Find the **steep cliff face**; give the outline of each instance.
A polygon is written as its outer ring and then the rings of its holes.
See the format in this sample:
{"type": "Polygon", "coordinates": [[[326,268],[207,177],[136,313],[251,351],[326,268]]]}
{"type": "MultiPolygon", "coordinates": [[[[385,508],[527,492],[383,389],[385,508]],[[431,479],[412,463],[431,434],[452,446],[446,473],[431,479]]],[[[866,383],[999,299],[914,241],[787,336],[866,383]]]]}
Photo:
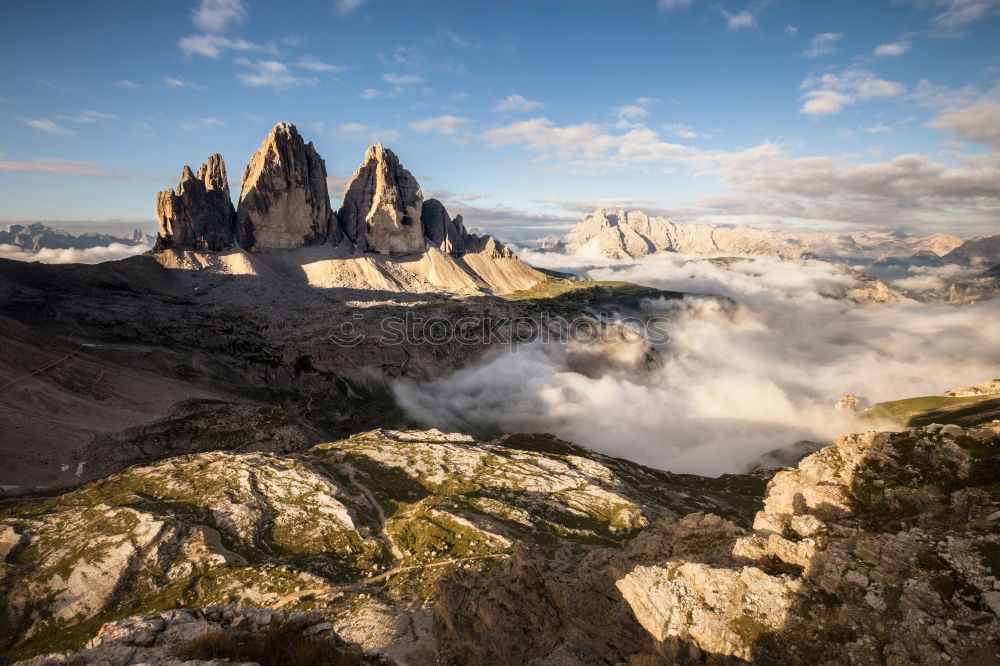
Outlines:
{"type": "Polygon", "coordinates": [[[330,207],[326,178],[326,165],[311,143],[306,144],[292,123],[279,123],[270,132],[245,169],[237,215],[237,231],[240,244],[244,249],[259,251],[298,247],[323,243],[332,229],[336,241],[338,235],[335,217],[330,207]]]}
{"type": "Polygon", "coordinates": [[[432,198],[423,202],[422,215],[422,224],[428,243],[453,256],[460,256],[465,253],[467,235],[461,215],[451,218],[443,204],[439,200],[432,198]]]}
{"type": "Polygon", "coordinates": [[[422,251],[425,247],[422,220],[423,195],[419,185],[410,172],[403,168],[395,154],[378,143],[369,148],[362,163],[352,177],[345,191],[338,218],[344,232],[360,250],[388,254],[408,254],[422,251]]]}
{"type": "Polygon", "coordinates": [[[222,156],[214,154],[199,168],[197,177],[187,165],[183,168],[181,180],[176,191],[170,188],[157,194],[157,215],[160,225],[156,245],[157,249],[189,249],[215,252],[231,248],[234,240],[234,226],[236,214],[230,196],[227,176],[222,156]]]}

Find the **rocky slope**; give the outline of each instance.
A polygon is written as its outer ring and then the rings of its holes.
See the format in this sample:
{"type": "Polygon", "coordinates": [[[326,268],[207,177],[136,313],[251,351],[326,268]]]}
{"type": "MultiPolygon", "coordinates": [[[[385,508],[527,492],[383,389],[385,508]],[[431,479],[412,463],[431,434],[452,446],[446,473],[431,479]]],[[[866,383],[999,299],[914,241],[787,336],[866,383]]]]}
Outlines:
{"type": "Polygon", "coordinates": [[[779,471],[769,483],[765,502],[750,530],[701,512],[672,523],[655,523],[620,550],[594,551],[578,565],[561,569],[534,558],[513,559],[485,573],[457,573],[439,584],[438,650],[444,664],[613,663],[630,658],[632,663],[901,664],[993,663],[1000,648],[1000,539],[997,532],[1000,504],[995,488],[1000,440],[1000,421],[980,430],[936,425],[912,432],[853,434],[803,460],[796,470],[779,471]]]}
{"type": "Polygon", "coordinates": [[[746,525],[759,503],[763,482],[749,476],[710,480],[661,472],[603,456],[547,436],[512,435],[493,442],[477,442],[463,435],[378,430],[322,445],[298,455],[203,453],[137,466],[52,499],[4,506],[0,511],[3,551],[0,625],[7,649],[20,657],[81,646],[104,621],[181,606],[236,603],[263,608],[321,611],[342,638],[413,664],[434,664],[435,582],[457,570],[486,570],[516,551],[546,561],[578,562],[588,551],[624,543],[651,523],[704,509],[746,525]]]}
{"type": "Polygon", "coordinates": [[[0,230],[0,244],[12,245],[25,250],[37,251],[43,249],[87,249],[97,247],[103,247],[113,244],[136,245],[149,246],[154,239],[140,229],[136,229],[128,236],[124,237],[88,232],[77,236],[65,231],[52,228],[42,223],[24,224],[9,224],[6,229],[0,230]]]}
{"type": "MultiPolygon", "coordinates": [[[[792,663],[991,663],[1000,648],[1000,499],[993,488],[1000,472],[1000,421],[978,428],[933,425],[904,433],[854,433],[804,459],[797,468],[778,471],[763,490],[765,473],[708,479],[660,472],[588,451],[548,436],[515,434],[488,443],[436,432],[371,431],[294,455],[204,453],[136,467],[55,498],[2,508],[4,631],[16,656],[79,647],[104,621],[176,606],[225,604],[320,613],[339,638],[410,664],[792,663]]],[[[159,619],[186,616],[185,622],[219,622],[229,610],[144,616],[107,627],[95,642],[167,650],[184,641],[164,639],[159,619]]]]}
{"type": "Polygon", "coordinates": [[[53,653],[19,662],[23,666],[73,666],[79,664],[113,664],[120,666],[147,664],[174,666],[196,663],[202,666],[218,666],[235,663],[341,664],[355,666],[365,664],[390,666],[397,663],[391,659],[367,654],[339,638],[321,613],[277,611],[228,605],[189,609],[173,609],[157,613],[134,616],[105,624],[84,649],[68,654],[53,653]]]}
{"type": "Polygon", "coordinates": [[[969,240],[960,245],[941,257],[942,263],[957,263],[971,265],[976,265],[986,268],[1000,263],[1000,235],[981,237],[969,240]]]}
{"type": "MultiPolygon", "coordinates": [[[[390,386],[399,379],[422,381],[446,375],[509,343],[512,321],[556,317],[593,319],[593,312],[617,311],[642,317],[642,299],[681,298],[681,294],[650,289],[610,287],[567,282],[563,295],[528,292],[514,300],[491,297],[459,298],[427,289],[426,293],[311,287],[302,283],[301,267],[259,262],[261,275],[232,275],[210,270],[164,269],[153,257],[143,256],[99,265],[52,265],[0,260],[0,300],[9,319],[0,318],[0,332],[8,343],[0,351],[0,381],[7,399],[0,404],[0,452],[8,462],[0,470],[0,485],[15,493],[37,485],[60,487],[105,476],[135,462],[225,447],[242,451],[301,450],[317,443],[373,427],[414,425],[396,406],[390,386]],[[429,345],[421,339],[421,322],[434,320],[489,322],[490,334],[454,337],[429,345]],[[407,337],[385,344],[385,321],[406,323],[407,337]]],[[[298,252],[323,252],[321,247],[241,256],[267,260],[298,252]]]]}

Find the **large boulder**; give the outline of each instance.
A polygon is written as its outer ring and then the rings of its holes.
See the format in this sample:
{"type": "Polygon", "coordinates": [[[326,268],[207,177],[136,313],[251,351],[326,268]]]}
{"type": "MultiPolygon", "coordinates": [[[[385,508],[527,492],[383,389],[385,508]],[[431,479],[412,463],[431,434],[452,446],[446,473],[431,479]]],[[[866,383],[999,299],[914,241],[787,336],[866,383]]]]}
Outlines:
{"type": "Polygon", "coordinates": [[[157,215],[160,227],[156,243],[157,249],[190,249],[206,251],[219,251],[231,248],[233,244],[236,213],[230,197],[228,182],[224,162],[220,154],[213,154],[199,169],[196,176],[187,165],[183,168],[181,180],[176,190],[170,189],[157,193],[157,215]]]}
{"type": "Polygon", "coordinates": [[[369,148],[362,163],[352,177],[345,191],[338,217],[344,233],[362,250],[386,254],[406,254],[424,251],[425,246],[422,216],[423,195],[419,185],[410,172],[403,168],[395,154],[379,144],[369,148]]]}
{"type": "Polygon", "coordinates": [[[306,144],[292,123],[279,123],[270,132],[245,169],[237,215],[237,234],[241,247],[250,250],[265,250],[291,248],[324,243],[332,229],[335,240],[339,240],[335,218],[330,206],[325,163],[311,143],[306,144]]]}

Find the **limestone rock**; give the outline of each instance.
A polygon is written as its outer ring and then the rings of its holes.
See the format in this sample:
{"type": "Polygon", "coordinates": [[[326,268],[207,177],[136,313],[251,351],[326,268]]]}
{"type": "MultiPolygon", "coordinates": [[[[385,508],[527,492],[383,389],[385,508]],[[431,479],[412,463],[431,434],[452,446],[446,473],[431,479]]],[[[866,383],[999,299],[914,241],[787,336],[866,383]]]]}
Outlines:
{"type": "Polygon", "coordinates": [[[197,663],[206,666],[212,666],[235,663],[222,654],[207,660],[192,661],[178,656],[179,651],[185,649],[194,641],[209,633],[230,637],[233,643],[241,643],[244,651],[262,638],[266,640],[277,627],[282,627],[285,642],[295,640],[287,634],[298,637],[304,645],[324,642],[330,658],[339,663],[361,663],[391,666],[397,662],[388,657],[362,654],[339,637],[321,613],[277,611],[228,605],[197,608],[180,608],[150,614],[136,615],[102,625],[98,633],[84,649],[71,653],[55,653],[16,663],[22,666],[53,666],[83,664],[115,664],[119,666],[146,664],[176,665],[197,663]]]}
{"type": "Polygon", "coordinates": [[[361,165],[353,175],[345,191],[338,217],[343,230],[360,250],[388,254],[408,254],[422,251],[425,246],[422,218],[423,195],[419,185],[410,172],[403,168],[393,152],[379,144],[369,148],[361,165]]]}
{"type": "Polygon", "coordinates": [[[214,154],[199,168],[197,177],[187,165],[183,168],[181,180],[176,191],[170,188],[157,194],[157,215],[160,225],[156,249],[190,249],[214,252],[232,248],[234,236],[235,211],[230,196],[225,167],[221,155],[214,154]]]}
{"type": "Polygon", "coordinates": [[[857,412],[861,411],[863,407],[862,400],[856,395],[851,394],[840,397],[835,403],[834,408],[839,411],[850,411],[857,412]]]}
{"type": "Polygon", "coordinates": [[[454,256],[461,256],[466,250],[467,235],[461,214],[451,219],[442,203],[436,199],[432,198],[423,202],[421,218],[425,236],[430,244],[454,256]]]}
{"type": "Polygon", "coordinates": [[[332,229],[335,241],[338,235],[335,218],[330,206],[326,180],[327,174],[325,164],[311,143],[306,144],[292,123],[279,123],[270,132],[245,169],[237,215],[237,233],[242,248],[256,251],[299,247],[324,243],[332,229]]]}
{"type": "Polygon", "coordinates": [[[617,209],[599,209],[583,219],[565,238],[565,244],[572,246],[585,246],[593,243],[603,253],[614,259],[637,258],[661,252],[675,252],[689,254],[710,254],[717,253],[763,255],[771,255],[787,258],[798,258],[809,254],[802,249],[782,241],[769,232],[755,229],[718,227],[702,224],[680,225],[660,217],[650,217],[640,211],[617,209]]]}

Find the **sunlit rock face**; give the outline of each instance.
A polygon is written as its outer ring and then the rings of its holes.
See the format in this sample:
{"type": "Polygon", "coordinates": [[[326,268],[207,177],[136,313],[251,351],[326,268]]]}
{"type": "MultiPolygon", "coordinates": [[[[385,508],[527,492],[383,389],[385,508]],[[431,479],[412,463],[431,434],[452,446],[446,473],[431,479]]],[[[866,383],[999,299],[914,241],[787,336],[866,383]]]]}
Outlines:
{"type": "Polygon", "coordinates": [[[418,183],[411,173],[402,167],[396,155],[390,150],[379,144],[369,148],[359,168],[353,175],[345,191],[338,217],[344,232],[360,250],[388,254],[403,254],[421,252],[425,246],[422,221],[423,194],[418,183]]]}
{"type": "Polygon", "coordinates": [[[311,143],[306,144],[292,123],[279,123],[270,132],[245,169],[237,215],[237,232],[240,245],[245,249],[256,251],[299,247],[324,243],[332,228],[336,240],[337,233],[335,217],[330,207],[325,163],[311,143]]]}
{"type": "Polygon", "coordinates": [[[194,175],[188,165],[183,168],[181,180],[176,190],[170,189],[157,193],[157,215],[160,227],[157,239],[157,247],[214,251],[224,250],[233,247],[235,212],[230,196],[227,176],[223,159],[220,154],[212,154],[194,175]]]}

